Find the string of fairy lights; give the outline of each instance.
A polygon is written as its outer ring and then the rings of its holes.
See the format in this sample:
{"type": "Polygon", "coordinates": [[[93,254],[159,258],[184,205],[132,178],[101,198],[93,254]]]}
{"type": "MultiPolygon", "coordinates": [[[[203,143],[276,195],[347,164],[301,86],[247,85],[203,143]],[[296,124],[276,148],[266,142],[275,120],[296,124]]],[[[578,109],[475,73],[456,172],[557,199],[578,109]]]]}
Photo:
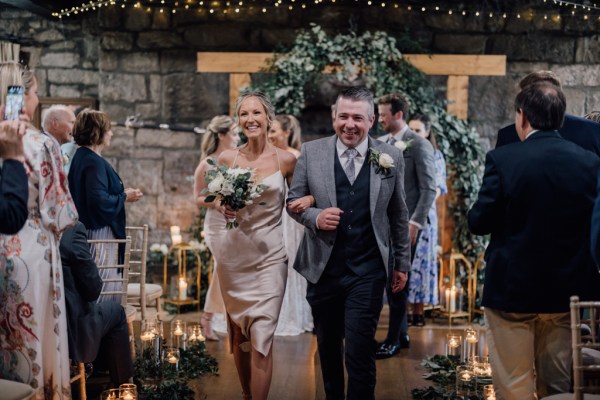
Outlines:
{"type": "Polygon", "coordinates": [[[170,14],[183,13],[197,13],[203,15],[234,15],[242,13],[253,14],[266,14],[275,10],[282,9],[294,12],[328,6],[342,5],[375,7],[387,10],[396,10],[411,13],[436,14],[445,14],[456,17],[501,19],[512,18],[531,20],[537,17],[557,22],[564,18],[577,18],[585,21],[595,19],[600,23],[600,4],[587,0],[581,2],[561,0],[544,0],[539,6],[534,8],[530,4],[527,8],[507,10],[486,9],[484,4],[477,7],[452,7],[447,5],[423,4],[414,1],[410,2],[375,0],[270,0],[263,1],[257,0],[234,1],[186,0],[99,0],[86,3],[56,12],[51,15],[58,18],[74,17],[108,8],[135,9],[149,13],[157,12],[170,14]]]}

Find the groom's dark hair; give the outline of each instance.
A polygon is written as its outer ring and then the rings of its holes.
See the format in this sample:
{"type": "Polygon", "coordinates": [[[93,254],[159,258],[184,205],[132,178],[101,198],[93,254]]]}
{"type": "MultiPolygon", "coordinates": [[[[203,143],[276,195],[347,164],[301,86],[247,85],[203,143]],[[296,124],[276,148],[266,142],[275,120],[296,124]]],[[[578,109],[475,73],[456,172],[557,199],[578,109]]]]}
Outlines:
{"type": "Polygon", "coordinates": [[[374,100],[373,95],[370,90],[363,86],[358,86],[354,87],[351,87],[342,91],[338,96],[336,102],[336,107],[340,98],[348,99],[354,101],[364,101],[368,103],[368,117],[371,118],[374,114],[374,100]]]}

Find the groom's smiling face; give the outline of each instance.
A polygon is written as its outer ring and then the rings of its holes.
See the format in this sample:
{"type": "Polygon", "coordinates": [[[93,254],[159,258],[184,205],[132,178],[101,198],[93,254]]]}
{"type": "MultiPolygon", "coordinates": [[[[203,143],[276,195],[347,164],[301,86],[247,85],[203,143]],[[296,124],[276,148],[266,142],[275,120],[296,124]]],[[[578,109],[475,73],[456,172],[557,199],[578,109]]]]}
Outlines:
{"type": "Polygon", "coordinates": [[[343,97],[338,99],[336,110],[336,115],[334,125],[337,136],[345,146],[354,148],[366,138],[369,130],[372,126],[375,118],[374,115],[369,117],[369,103],[365,101],[354,101],[343,97]]]}

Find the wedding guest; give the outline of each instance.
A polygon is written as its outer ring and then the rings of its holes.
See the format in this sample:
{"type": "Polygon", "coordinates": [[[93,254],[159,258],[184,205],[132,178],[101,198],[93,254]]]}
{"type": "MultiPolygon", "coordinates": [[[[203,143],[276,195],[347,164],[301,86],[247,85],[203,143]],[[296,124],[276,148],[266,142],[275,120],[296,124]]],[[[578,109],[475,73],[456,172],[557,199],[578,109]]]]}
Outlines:
{"type": "MultiPolygon", "coordinates": [[[[411,267],[411,274],[409,287],[408,302],[412,304],[413,310],[412,325],[421,326],[425,325],[424,312],[424,303],[435,305],[439,303],[438,282],[438,221],[435,200],[429,210],[427,221],[421,232],[415,248],[415,252],[411,267]]],[[[431,120],[424,114],[414,114],[408,124],[410,129],[418,135],[428,140],[433,145],[436,180],[436,197],[447,193],[445,159],[438,147],[434,133],[431,129],[431,120]]]]}
{"type": "Polygon", "coordinates": [[[406,283],[409,268],[408,211],[404,201],[403,181],[404,165],[399,149],[368,137],[368,132],[375,120],[373,95],[364,87],[353,87],[340,93],[337,99],[334,125],[336,132],[334,136],[304,143],[288,197],[288,214],[305,226],[305,233],[293,267],[308,280],[308,300],[312,308],[326,399],[373,400],[376,376],[375,354],[377,347],[375,334],[383,300],[383,291],[389,278],[393,293],[400,291],[406,283]],[[297,202],[307,195],[314,196],[312,204],[306,209],[297,202]],[[344,362],[348,377],[347,398],[345,394],[344,362]]]}
{"type": "MultiPolygon", "coordinates": [[[[124,239],[126,222],[125,203],[138,201],[143,195],[139,189],[133,188],[124,188],[122,181],[114,169],[102,156],[102,151],[110,145],[113,134],[109,117],[104,112],[87,109],[80,112],[77,117],[73,129],[74,140],[79,146],[71,163],[68,179],[80,220],[86,227],[89,239],[124,239]]],[[[122,257],[122,249],[117,249],[117,245],[109,245],[109,252],[101,252],[109,255],[104,259],[100,260],[100,265],[113,265],[117,263],[117,257],[122,257]]],[[[101,269],[101,278],[106,281],[114,278],[120,272],[115,268],[101,269]]],[[[105,282],[103,291],[120,291],[120,282],[105,282]]],[[[101,295],[98,302],[110,300],[119,302],[121,298],[117,295],[101,295]]],[[[95,254],[95,246],[92,246],[92,254],[95,254]]]]}
{"type": "MultiPolygon", "coordinates": [[[[282,220],[284,243],[288,256],[288,275],[284,297],[277,328],[275,335],[280,336],[293,336],[314,329],[310,307],[306,299],[307,281],[293,269],[293,265],[299,245],[303,235],[303,226],[291,218],[287,213],[283,213],[282,220]]],[[[301,128],[298,120],[293,115],[277,115],[274,120],[269,131],[269,139],[270,143],[293,154],[297,158],[300,154],[300,146],[301,128]]]]}
{"type": "Polygon", "coordinates": [[[200,162],[194,173],[194,195],[197,205],[207,209],[204,220],[204,238],[213,257],[213,269],[212,280],[207,291],[203,314],[201,318],[201,323],[204,335],[207,340],[219,340],[219,338],[213,331],[211,322],[215,313],[224,315],[225,309],[220,289],[219,278],[217,266],[221,251],[221,238],[226,233],[225,226],[226,222],[220,209],[223,207],[219,201],[205,202],[206,194],[202,191],[207,188],[205,176],[207,171],[213,168],[207,161],[211,160],[215,163],[220,155],[224,150],[236,148],[239,140],[238,128],[231,117],[224,115],[213,117],[207,128],[202,141],[200,162]]]}
{"type": "MultiPolygon", "coordinates": [[[[564,138],[600,156],[600,124],[590,120],[567,114],[566,113],[563,124],[558,129],[559,134],[564,138]]],[[[551,71],[537,71],[529,74],[522,79],[519,83],[519,89],[522,90],[527,86],[534,83],[545,82],[561,87],[560,79],[551,71]]],[[[504,145],[520,141],[514,123],[499,130],[497,138],[496,148],[500,147],[504,145]]]]}
{"type": "MultiPolygon", "coordinates": [[[[62,169],[62,160],[58,143],[29,126],[23,140],[26,173],[28,178],[28,216],[25,224],[16,235],[0,235],[0,308],[0,334],[2,346],[2,357],[0,363],[0,378],[26,383],[32,386],[35,398],[70,399],[70,387],[66,312],[62,272],[59,255],[59,241],[63,231],[77,222],[77,214],[62,169]]],[[[8,85],[21,85],[25,90],[23,111],[30,120],[38,104],[37,83],[34,72],[15,62],[2,62],[0,66],[0,89],[5,93],[8,85]]]]}
{"type": "MultiPolygon", "coordinates": [[[[429,141],[411,131],[405,120],[408,115],[408,101],[399,93],[393,93],[381,97],[378,102],[379,122],[387,134],[378,139],[401,148],[405,165],[404,176],[404,188],[409,215],[409,231],[411,247],[411,264],[415,253],[415,249],[418,237],[426,224],[428,215],[436,195],[436,180],[434,154],[433,147],[429,141]]],[[[400,348],[410,348],[410,338],[408,334],[407,301],[409,284],[401,291],[393,294],[388,281],[386,290],[389,306],[390,317],[388,331],[385,341],[381,343],[376,355],[379,360],[391,357],[399,353],[400,348]]]]}
{"type": "MultiPolygon", "coordinates": [[[[25,122],[19,121],[2,121],[0,124],[0,157],[3,161],[0,171],[0,234],[12,235],[18,232],[23,226],[27,219],[28,211],[27,207],[28,193],[28,182],[27,177],[23,163],[24,159],[23,148],[23,137],[27,126],[25,122]]],[[[0,107],[0,115],[3,115],[3,107],[0,107]]]]}
{"type": "Polygon", "coordinates": [[[271,126],[268,134],[269,142],[275,146],[291,153],[298,159],[300,152],[299,150],[301,145],[300,139],[301,135],[300,125],[297,119],[291,115],[277,115],[271,126]]]}
{"type": "Polygon", "coordinates": [[[74,112],[69,107],[62,105],[53,105],[45,110],[42,117],[42,125],[43,133],[47,134],[54,138],[61,146],[72,141],[72,134],[73,128],[76,118],[74,112]]]}
{"type": "Polygon", "coordinates": [[[267,399],[273,371],[273,338],[281,308],[287,277],[287,256],[283,241],[281,222],[286,182],[290,183],[296,160],[292,154],[278,149],[268,142],[267,134],[274,117],[274,109],[267,97],[259,92],[250,92],[239,97],[236,103],[235,118],[248,141],[242,146],[234,150],[224,150],[218,160],[219,164],[253,169],[256,182],[268,186],[255,202],[236,212],[228,208],[222,210],[226,219],[236,219],[240,226],[226,231],[221,244],[223,251],[219,260],[219,275],[222,293],[228,318],[228,329],[230,345],[240,380],[244,399],[263,400],[267,399]]]}
{"type": "Polygon", "coordinates": [[[112,387],[117,387],[123,383],[127,383],[133,375],[133,366],[129,343],[129,337],[126,314],[120,303],[109,301],[98,304],[94,303],[99,297],[102,287],[102,280],[88,244],[87,233],[84,225],[79,221],[75,226],[66,230],[60,242],[60,254],[64,278],[65,296],[67,310],[69,355],[73,361],[82,362],[94,362],[95,369],[102,370],[107,366],[110,374],[112,387]]]}
{"type": "Polygon", "coordinates": [[[476,235],[492,234],[485,254],[486,270],[482,304],[485,308],[486,327],[493,381],[498,399],[513,400],[541,398],[558,393],[568,393],[571,387],[571,351],[570,296],[577,295],[583,300],[600,300],[600,276],[590,254],[590,221],[596,195],[596,181],[600,158],[561,136],[558,131],[564,118],[566,100],[560,88],[545,81],[525,86],[515,99],[516,127],[521,142],[504,146],[488,152],[482,184],[478,198],[468,214],[469,230],[476,235]]]}

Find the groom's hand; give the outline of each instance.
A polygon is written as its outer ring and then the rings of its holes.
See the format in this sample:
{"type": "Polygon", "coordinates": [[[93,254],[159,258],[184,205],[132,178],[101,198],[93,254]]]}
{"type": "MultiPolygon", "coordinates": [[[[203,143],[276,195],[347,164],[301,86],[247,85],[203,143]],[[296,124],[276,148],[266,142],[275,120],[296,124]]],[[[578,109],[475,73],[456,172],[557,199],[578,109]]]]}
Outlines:
{"type": "Polygon", "coordinates": [[[397,271],[393,271],[392,281],[392,285],[391,285],[393,293],[397,293],[401,291],[405,286],[407,282],[408,278],[408,276],[406,272],[397,271]]]}
{"type": "Polygon", "coordinates": [[[317,223],[318,229],[323,230],[335,230],[340,222],[340,215],[344,212],[340,209],[335,207],[331,207],[322,210],[319,214],[317,218],[317,223]]]}

